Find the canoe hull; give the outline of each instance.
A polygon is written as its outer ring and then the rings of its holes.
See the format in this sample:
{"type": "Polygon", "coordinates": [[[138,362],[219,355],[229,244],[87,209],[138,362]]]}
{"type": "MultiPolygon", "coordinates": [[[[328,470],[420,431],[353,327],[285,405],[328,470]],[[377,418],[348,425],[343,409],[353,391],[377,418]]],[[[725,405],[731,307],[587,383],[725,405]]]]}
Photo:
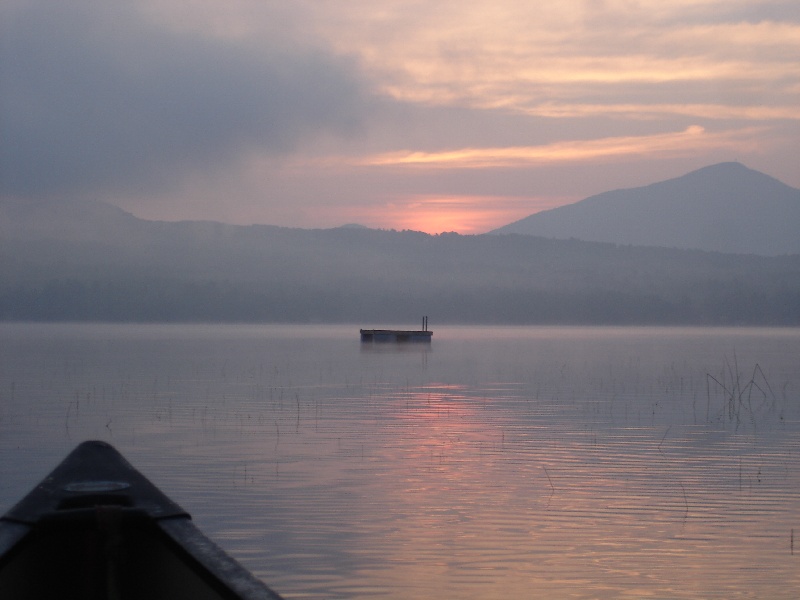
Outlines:
{"type": "Polygon", "coordinates": [[[83,442],[38,486],[0,520],[0,598],[27,600],[78,598],[93,600],[121,598],[128,599],[275,600],[281,597],[247,571],[196,528],[188,515],[137,471],[111,446],[102,442],[83,442]]]}

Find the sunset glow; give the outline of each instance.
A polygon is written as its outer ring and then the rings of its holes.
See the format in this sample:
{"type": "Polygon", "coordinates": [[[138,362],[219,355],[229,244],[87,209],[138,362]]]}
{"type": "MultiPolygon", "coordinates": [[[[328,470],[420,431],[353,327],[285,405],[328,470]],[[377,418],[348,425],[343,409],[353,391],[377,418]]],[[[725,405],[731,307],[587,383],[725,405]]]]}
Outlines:
{"type": "Polygon", "coordinates": [[[700,146],[709,149],[715,147],[746,147],[752,131],[726,132],[722,134],[707,134],[701,126],[693,126],[679,133],[639,137],[610,138],[601,140],[562,142],[538,147],[486,148],[471,148],[433,153],[419,152],[401,152],[378,156],[367,160],[366,164],[379,165],[410,165],[434,167],[484,168],[491,167],[511,167],[526,163],[537,163],[579,161],[603,157],[627,155],[633,157],[639,157],[644,154],[696,151],[700,146]]]}
{"type": "Polygon", "coordinates": [[[545,210],[566,203],[562,198],[558,200],[529,197],[512,198],[502,197],[493,198],[476,196],[452,197],[432,196],[413,196],[408,198],[400,198],[384,206],[367,210],[353,208],[352,221],[359,221],[376,228],[420,231],[432,234],[455,231],[464,234],[480,234],[527,216],[531,210],[545,210]]]}
{"type": "Polygon", "coordinates": [[[334,227],[350,221],[380,227],[481,232],[548,207],[611,190],[649,184],[719,162],[737,161],[800,188],[800,172],[800,4],[786,1],[657,0],[599,2],[444,0],[432,4],[389,0],[336,3],[313,0],[209,2],[202,0],[99,4],[85,0],[65,5],[46,0],[36,6],[16,1],[2,5],[3,18],[19,25],[5,32],[14,61],[0,64],[4,138],[12,141],[0,183],[0,195],[37,198],[99,197],[146,219],[214,219],[231,223],[263,223],[297,227],[334,227]],[[56,71],[73,73],[69,78],[50,77],[56,71]]]}

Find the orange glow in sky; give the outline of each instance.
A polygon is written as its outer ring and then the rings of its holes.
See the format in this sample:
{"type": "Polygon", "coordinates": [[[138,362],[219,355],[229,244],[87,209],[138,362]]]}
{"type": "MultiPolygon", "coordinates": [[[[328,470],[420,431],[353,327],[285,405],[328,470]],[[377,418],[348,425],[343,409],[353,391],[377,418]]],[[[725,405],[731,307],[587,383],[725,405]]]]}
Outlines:
{"type": "Polygon", "coordinates": [[[411,196],[393,201],[385,206],[360,211],[353,218],[373,227],[420,231],[432,234],[454,231],[463,234],[479,234],[497,228],[541,210],[545,210],[566,203],[563,199],[555,201],[551,198],[540,199],[534,198],[514,198],[471,196],[411,196]]]}
{"type": "Polygon", "coordinates": [[[10,2],[9,13],[39,24],[9,35],[9,60],[0,66],[0,96],[7,97],[14,150],[27,148],[11,181],[14,193],[40,193],[54,199],[73,194],[100,198],[144,218],[324,228],[355,222],[372,227],[471,234],[492,230],[534,213],[611,190],[652,184],[719,162],[736,161],[800,188],[800,11],[792,0],[583,0],[579,1],[469,0],[353,0],[349,2],[234,0],[228,2],[151,0],[135,3],[103,3],[75,0],[82,16],[65,22],[44,3],[10,2]],[[73,76],[54,80],[31,48],[49,48],[74,70],[73,76]],[[71,143],[49,143],[52,131],[61,132],[71,143]],[[45,147],[54,161],[43,160],[35,149],[45,147]],[[85,113],[93,125],[87,128],[74,116],[85,113]],[[46,37],[57,27],[59,39],[46,37]]]}
{"type": "Polygon", "coordinates": [[[559,142],[541,146],[495,148],[466,148],[455,150],[435,152],[394,152],[367,158],[365,163],[375,165],[408,165],[434,167],[459,167],[466,168],[511,167],[529,163],[549,163],[582,161],[611,156],[640,156],[644,154],[695,151],[700,147],[711,148],[722,146],[749,145],[752,129],[719,134],[707,133],[702,126],[691,126],[680,132],[640,136],[617,137],[594,140],[580,140],[559,142]]]}

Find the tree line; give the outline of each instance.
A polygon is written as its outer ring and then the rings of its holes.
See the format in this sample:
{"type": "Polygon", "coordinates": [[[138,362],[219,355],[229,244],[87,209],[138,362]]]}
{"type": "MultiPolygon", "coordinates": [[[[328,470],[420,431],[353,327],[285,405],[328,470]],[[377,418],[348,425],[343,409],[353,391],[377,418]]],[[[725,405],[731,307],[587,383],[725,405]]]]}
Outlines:
{"type": "Polygon", "coordinates": [[[529,324],[621,324],[800,325],[800,256],[761,257],[547,239],[521,235],[429,235],[417,232],[337,229],[331,230],[299,230],[259,226],[241,228],[192,224],[161,224],[134,237],[99,240],[7,240],[0,258],[0,320],[66,321],[395,322],[415,322],[425,313],[437,322],[529,324]]]}

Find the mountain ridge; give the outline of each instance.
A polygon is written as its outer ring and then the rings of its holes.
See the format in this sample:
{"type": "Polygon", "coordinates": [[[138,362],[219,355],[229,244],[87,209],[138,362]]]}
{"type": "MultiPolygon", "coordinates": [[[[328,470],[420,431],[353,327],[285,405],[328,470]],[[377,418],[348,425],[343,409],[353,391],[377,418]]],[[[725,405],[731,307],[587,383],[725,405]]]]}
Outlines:
{"type": "Polygon", "coordinates": [[[800,255],[765,256],[557,239],[528,235],[468,235],[344,227],[325,229],[302,229],[263,225],[233,225],[209,221],[146,221],[98,200],[39,204],[0,200],[0,321],[266,322],[358,322],[376,324],[415,321],[424,313],[435,322],[521,324],[800,325],[800,255]]]}
{"type": "Polygon", "coordinates": [[[574,239],[639,246],[657,246],[741,254],[756,254],[768,256],[800,253],[800,190],[791,187],[774,178],[736,162],[727,162],[704,167],[681,176],[639,187],[614,190],[594,195],[575,203],[533,214],[488,233],[493,234],[513,233],[542,236],[557,239],[574,239]]]}

